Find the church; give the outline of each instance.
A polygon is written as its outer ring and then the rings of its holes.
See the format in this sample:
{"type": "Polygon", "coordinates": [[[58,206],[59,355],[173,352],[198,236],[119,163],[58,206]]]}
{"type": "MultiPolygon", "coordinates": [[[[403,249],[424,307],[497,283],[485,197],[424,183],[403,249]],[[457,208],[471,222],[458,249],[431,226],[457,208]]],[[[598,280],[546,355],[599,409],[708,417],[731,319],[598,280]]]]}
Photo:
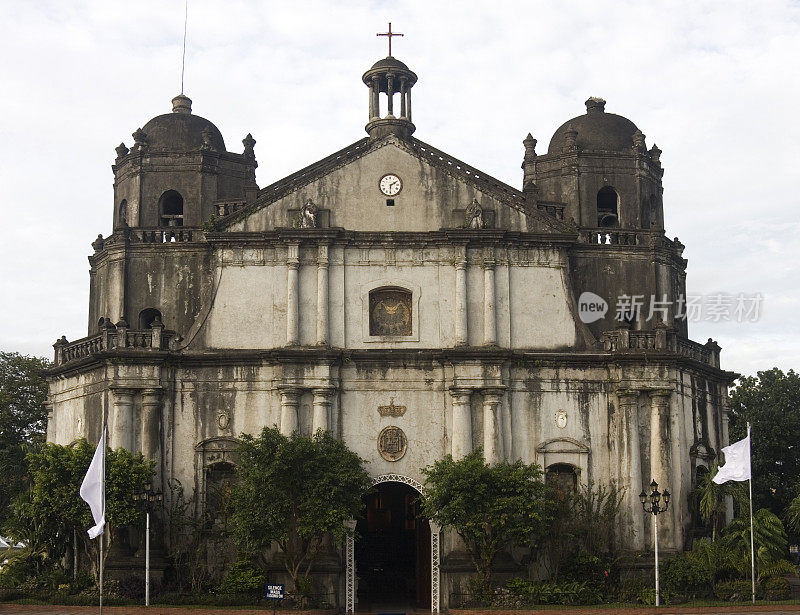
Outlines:
{"type": "Polygon", "coordinates": [[[82,436],[95,443],[107,416],[111,446],[139,451],[156,462],[158,487],[177,478],[201,509],[213,505],[212,490],[235,472],[237,436],[277,424],[283,433],[330,431],[364,459],[375,486],[355,536],[315,571],[315,583],[331,591],[335,605],[347,612],[374,598],[406,600],[436,613],[445,608],[470,570],[453,535],[414,514],[423,468],[448,455],[458,459],[480,446],[489,462],[519,459],[542,466],[547,480],[574,490],[591,484],[612,484],[624,490],[619,538],[623,551],[652,549],[652,515],[644,515],[638,494],[653,479],[673,493],[672,504],[659,521],[659,548],[675,552],[690,545],[698,522],[688,494],[728,441],[727,388],[735,375],[720,368],[720,346],[690,340],[685,312],[686,268],[682,243],[665,235],[661,153],[629,119],[607,111],[604,99],[589,97],[584,112],[561,124],[541,153],[530,133],[520,144],[520,185],[509,185],[417,138],[411,103],[418,76],[390,53],[364,72],[366,135],[336,152],[262,188],[256,182],[256,140],[249,134],[231,151],[214,123],[192,112],[192,101],[182,93],[173,99],[171,112],[155,117],[133,132],[133,143],[116,147],[111,232],[91,243],[87,336],[77,340],[58,339],[50,382],[47,439],[66,446],[82,436]]]}

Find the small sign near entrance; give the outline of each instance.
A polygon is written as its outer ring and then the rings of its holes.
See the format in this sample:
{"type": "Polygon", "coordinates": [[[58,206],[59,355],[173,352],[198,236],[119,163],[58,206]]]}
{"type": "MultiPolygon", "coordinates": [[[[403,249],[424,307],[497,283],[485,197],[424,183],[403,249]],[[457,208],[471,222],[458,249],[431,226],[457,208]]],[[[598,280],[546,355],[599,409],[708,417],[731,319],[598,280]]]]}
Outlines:
{"type": "Polygon", "coordinates": [[[282,584],[265,584],[265,598],[271,600],[281,600],[284,598],[284,594],[285,586],[282,584]]]}

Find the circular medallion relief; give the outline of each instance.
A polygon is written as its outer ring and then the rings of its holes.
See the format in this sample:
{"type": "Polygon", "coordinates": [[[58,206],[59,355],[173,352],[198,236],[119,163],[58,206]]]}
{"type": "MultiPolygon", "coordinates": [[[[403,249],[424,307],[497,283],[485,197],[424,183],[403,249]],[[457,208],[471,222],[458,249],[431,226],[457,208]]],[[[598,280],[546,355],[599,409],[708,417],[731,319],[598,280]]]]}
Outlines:
{"type": "Polygon", "coordinates": [[[567,413],[563,410],[558,410],[555,414],[555,421],[558,428],[564,429],[567,424],[567,418],[568,420],[567,413]]]}
{"type": "Polygon", "coordinates": [[[388,426],[381,431],[378,436],[377,445],[378,450],[383,459],[394,462],[399,460],[405,455],[407,448],[407,439],[402,429],[395,426],[388,426]]]}

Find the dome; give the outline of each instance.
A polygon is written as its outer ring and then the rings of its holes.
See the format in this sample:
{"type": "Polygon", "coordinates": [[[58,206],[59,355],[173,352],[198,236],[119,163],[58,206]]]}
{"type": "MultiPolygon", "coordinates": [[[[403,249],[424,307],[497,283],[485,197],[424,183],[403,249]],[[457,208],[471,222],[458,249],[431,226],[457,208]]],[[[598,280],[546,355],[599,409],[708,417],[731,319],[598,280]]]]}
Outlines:
{"type": "Polygon", "coordinates": [[[591,98],[586,101],[587,113],[570,120],[557,129],[550,142],[548,149],[548,154],[559,153],[566,150],[569,146],[567,133],[574,130],[577,134],[575,140],[578,149],[590,151],[629,151],[634,145],[633,136],[638,130],[635,124],[626,118],[615,114],[604,113],[605,101],[599,98],[591,98]]]}
{"type": "Polygon", "coordinates": [[[372,66],[370,70],[381,69],[389,69],[393,68],[407,71],[411,70],[404,63],[391,56],[385,58],[378,61],[372,66]]]}
{"type": "Polygon", "coordinates": [[[221,151],[226,151],[223,137],[220,131],[211,121],[191,113],[191,100],[182,94],[173,99],[173,112],[157,116],[145,124],[141,130],[145,136],[149,151],[194,151],[206,148],[221,151]]]}

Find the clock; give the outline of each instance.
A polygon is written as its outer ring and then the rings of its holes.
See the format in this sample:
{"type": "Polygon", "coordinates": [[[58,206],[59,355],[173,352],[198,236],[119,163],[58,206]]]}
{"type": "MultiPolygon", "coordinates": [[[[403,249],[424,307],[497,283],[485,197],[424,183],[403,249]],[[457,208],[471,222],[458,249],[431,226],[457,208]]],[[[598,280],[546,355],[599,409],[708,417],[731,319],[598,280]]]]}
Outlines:
{"type": "Polygon", "coordinates": [[[395,196],[402,190],[402,181],[396,174],[387,174],[380,179],[379,186],[382,193],[387,196],[395,196]]]}

